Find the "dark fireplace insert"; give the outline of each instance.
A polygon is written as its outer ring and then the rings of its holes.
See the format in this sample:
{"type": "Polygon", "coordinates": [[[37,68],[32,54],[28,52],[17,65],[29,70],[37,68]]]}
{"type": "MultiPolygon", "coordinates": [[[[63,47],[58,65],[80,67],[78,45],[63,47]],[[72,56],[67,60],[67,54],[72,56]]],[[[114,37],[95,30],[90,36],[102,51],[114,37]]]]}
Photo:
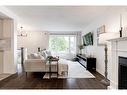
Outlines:
{"type": "Polygon", "coordinates": [[[119,71],[118,78],[118,89],[127,89],[127,57],[123,57],[119,56],[119,66],[118,73],[119,71]]]}

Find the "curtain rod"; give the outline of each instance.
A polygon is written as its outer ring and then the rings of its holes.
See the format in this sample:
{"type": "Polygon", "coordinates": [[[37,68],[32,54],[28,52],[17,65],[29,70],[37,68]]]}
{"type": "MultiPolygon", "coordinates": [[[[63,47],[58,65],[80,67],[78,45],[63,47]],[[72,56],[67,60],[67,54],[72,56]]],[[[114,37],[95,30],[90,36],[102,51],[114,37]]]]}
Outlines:
{"type": "Polygon", "coordinates": [[[50,33],[50,35],[77,35],[79,33],[50,33]]]}
{"type": "Polygon", "coordinates": [[[54,34],[49,34],[52,35],[77,35],[75,34],[56,34],[52,33],[54,34]]]}

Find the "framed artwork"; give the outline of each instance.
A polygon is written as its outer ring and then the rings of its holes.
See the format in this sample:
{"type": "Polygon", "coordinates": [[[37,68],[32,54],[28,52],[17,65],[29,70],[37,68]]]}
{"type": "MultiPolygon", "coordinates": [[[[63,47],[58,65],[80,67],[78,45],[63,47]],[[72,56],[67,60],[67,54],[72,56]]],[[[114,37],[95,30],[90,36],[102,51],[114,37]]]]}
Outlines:
{"type": "Polygon", "coordinates": [[[106,33],[105,32],[105,25],[100,26],[102,27],[97,28],[97,45],[100,46],[104,45],[105,44],[100,44],[99,42],[99,38],[100,34],[106,33]]]}
{"type": "Polygon", "coordinates": [[[105,25],[102,26],[98,28],[97,29],[97,36],[98,38],[100,34],[105,33],[105,25]]]}

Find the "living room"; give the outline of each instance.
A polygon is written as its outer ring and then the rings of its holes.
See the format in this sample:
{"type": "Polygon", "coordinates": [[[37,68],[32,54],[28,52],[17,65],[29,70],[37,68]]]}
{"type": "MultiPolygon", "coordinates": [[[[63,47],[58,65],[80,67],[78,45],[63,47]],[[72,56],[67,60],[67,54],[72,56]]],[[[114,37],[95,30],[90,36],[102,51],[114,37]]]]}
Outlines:
{"type": "MultiPolygon", "coordinates": [[[[97,78],[89,78],[89,80],[85,79],[81,77],[83,79],[76,79],[76,81],[81,80],[75,85],[75,78],[63,79],[62,81],[58,79],[47,79],[43,82],[45,85],[39,87],[39,83],[41,84],[43,78],[38,76],[43,76],[39,73],[35,74],[35,76],[30,80],[35,80],[35,82],[39,82],[35,86],[37,88],[43,89],[47,87],[47,89],[53,88],[56,89],[60,87],[62,89],[82,89],[94,89],[94,87],[100,89],[104,86],[100,79],[107,79],[106,83],[110,81],[110,85],[106,86],[107,87],[103,89],[116,89],[121,88],[118,72],[118,57],[120,62],[126,59],[127,55],[126,54],[126,28],[127,23],[126,22],[126,7],[116,6],[8,6],[0,8],[1,16],[0,14],[1,22],[1,28],[3,32],[0,32],[2,36],[1,35],[1,42],[1,46],[6,46],[1,48],[11,47],[9,49],[1,50],[0,53],[2,57],[0,57],[3,61],[1,67],[3,67],[1,72],[15,74],[17,71],[17,56],[16,58],[17,50],[22,48],[25,50],[27,47],[27,54],[37,53],[46,49],[47,50],[49,49],[54,57],[57,57],[61,58],[75,61],[76,55],[80,55],[80,58],[83,54],[87,58],[96,58],[96,66],[92,68],[95,69],[97,73],[93,72],[88,72],[97,78]],[[93,84],[81,85],[86,82],[93,82],[93,84]],[[64,81],[65,83],[64,85],[57,85],[64,81]],[[52,85],[54,80],[56,81],[56,84],[52,85]],[[90,36],[86,37],[87,34],[90,34],[90,36]],[[15,21],[17,22],[18,26],[16,25],[15,21]],[[7,41],[11,39],[11,42],[7,41]],[[122,35],[120,34],[122,30],[122,35]],[[5,40],[2,38],[6,38],[5,40]],[[68,83],[65,87],[66,83],[68,83]],[[78,86],[76,85],[81,84],[78,86]],[[8,28],[8,34],[7,31],[8,28]],[[12,58],[9,57],[12,56],[12,58]],[[10,30],[10,35],[9,33],[10,30]]],[[[34,81],[29,81],[24,78],[31,78],[31,73],[27,73],[26,77],[24,72],[23,76],[20,73],[18,77],[14,75],[15,78],[10,81],[8,79],[3,82],[3,86],[0,87],[4,89],[9,88],[18,88],[29,88],[31,89],[35,87],[28,84],[34,81]],[[20,76],[21,78],[19,85],[15,84],[11,86],[14,80],[18,84],[20,76]],[[24,80],[26,83],[22,84],[24,80]],[[21,85],[25,85],[24,87],[21,85]]],[[[124,67],[119,67],[121,68],[125,71],[124,67]]],[[[85,69],[80,63],[79,65],[85,69]]],[[[65,65],[65,61],[62,63],[65,65]]],[[[76,71],[77,67],[73,72],[76,71]]],[[[127,87],[123,88],[124,89],[127,87]]]]}

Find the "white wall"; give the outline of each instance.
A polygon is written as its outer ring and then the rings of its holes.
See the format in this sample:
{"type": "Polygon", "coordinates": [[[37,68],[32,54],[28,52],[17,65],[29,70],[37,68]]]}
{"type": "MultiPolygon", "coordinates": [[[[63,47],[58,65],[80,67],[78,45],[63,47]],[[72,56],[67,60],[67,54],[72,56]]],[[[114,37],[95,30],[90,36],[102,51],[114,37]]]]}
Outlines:
{"type": "Polygon", "coordinates": [[[46,48],[47,50],[48,46],[49,38],[49,33],[45,32],[37,31],[27,31],[27,37],[24,37],[18,36],[17,42],[17,46],[18,48],[22,47],[27,48],[28,53],[33,53],[37,52],[38,47],[42,48],[40,49],[45,49],[46,48]]]}
{"type": "MultiPolygon", "coordinates": [[[[92,55],[97,58],[96,70],[103,75],[104,75],[104,70],[105,72],[104,66],[105,68],[104,61],[104,46],[97,46],[97,28],[103,25],[107,26],[106,27],[106,32],[114,32],[118,33],[119,32],[120,24],[120,19],[119,21],[120,17],[120,14],[121,12],[117,10],[109,10],[109,12],[106,12],[102,15],[96,19],[97,20],[92,22],[94,23],[92,23],[85,28],[82,35],[83,35],[89,32],[93,32],[94,34],[94,44],[93,46],[89,46],[85,47],[85,50],[84,48],[83,53],[87,54],[88,56],[91,55],[92,55]]],[[[108,64],[112,64],[110,62],[110,57],[109,59],[110,55],[110,52],[108,52],[108,64]]],[[[115,36],[118,37],[118,35],[114,35],[115,38],[115,36]]],[[[111,74],[108,74],[108,78],[110,75],[111,74]]]]}

